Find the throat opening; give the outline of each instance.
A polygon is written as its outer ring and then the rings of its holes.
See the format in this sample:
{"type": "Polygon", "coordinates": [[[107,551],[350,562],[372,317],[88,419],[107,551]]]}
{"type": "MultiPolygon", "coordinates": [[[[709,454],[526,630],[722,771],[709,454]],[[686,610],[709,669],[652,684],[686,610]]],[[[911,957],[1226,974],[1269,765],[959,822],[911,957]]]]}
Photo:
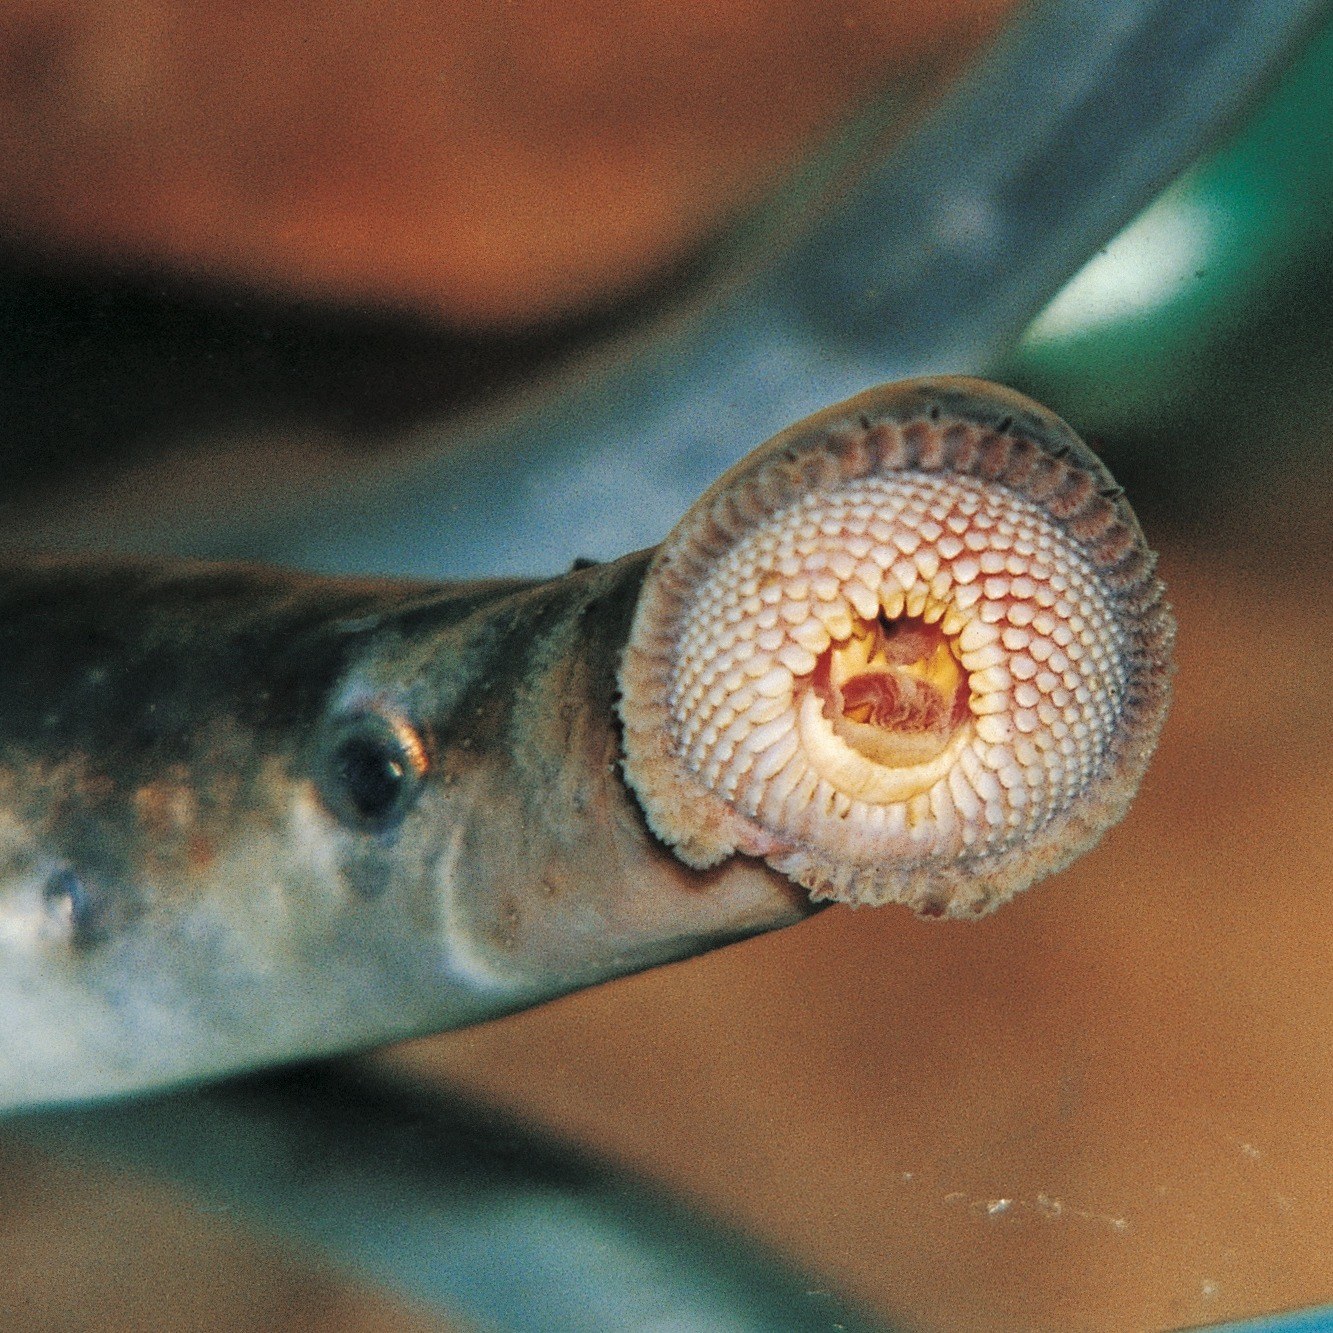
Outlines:
{"type": "Polygon", "coordinates": [[[856,619],[850,638],[832,643],[821,656],[810,683],[820,700],[823,714],[841,740],[872,762],[891,768],[915,767],[941,755],[969,715],[967,673],[959,661],[957,646],[941,627],[907,615],[890,618],[883,612],[873,620],[856,619]]]}

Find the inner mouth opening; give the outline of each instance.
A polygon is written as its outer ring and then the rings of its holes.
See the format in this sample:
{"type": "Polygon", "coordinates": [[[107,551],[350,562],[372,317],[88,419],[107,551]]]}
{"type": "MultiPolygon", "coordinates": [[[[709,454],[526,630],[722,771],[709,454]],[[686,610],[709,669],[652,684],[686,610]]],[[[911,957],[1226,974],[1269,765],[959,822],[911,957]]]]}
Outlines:
{"type": "Polygon", "coordinates": [[[847,745],[871,762],[890,768],[911,768],[934,760],[947,748],[969,716],[968,674],[960,662],[958,645],[939,625],[908,614],[890,618],[883,610],[875,619],[855,618],[850,637],[832,642],[819,657],[810,681],[825,719],[847,745]]]}

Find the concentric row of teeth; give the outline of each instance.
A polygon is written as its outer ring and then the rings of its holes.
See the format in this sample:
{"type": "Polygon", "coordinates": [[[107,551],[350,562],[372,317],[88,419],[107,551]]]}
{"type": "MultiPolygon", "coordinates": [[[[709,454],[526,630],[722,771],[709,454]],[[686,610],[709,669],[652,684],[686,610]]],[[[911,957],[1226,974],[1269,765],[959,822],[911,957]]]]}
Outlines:
{"type": "Polygon", "coordinates": [[[836,490],[812,492],[758,524],[722,557],[696,592],[678,642],[668,701],[675,750],[703,784],[760,823],[860,860],[997,850],[1027,837],[1071,804],[1097,773],[1111,741],[1126,683],[1125,643],[1094,570],[1075,543],[1035,504],[1014,493],[956,474],[902,473],[850,481],[836,490]],[[880,616],[892,622],[905,616],[940,626],[967,675],[968,715],[940,760],[894,773],[883,783],[844,747],[809,691],[821,655],[880,616]]]}

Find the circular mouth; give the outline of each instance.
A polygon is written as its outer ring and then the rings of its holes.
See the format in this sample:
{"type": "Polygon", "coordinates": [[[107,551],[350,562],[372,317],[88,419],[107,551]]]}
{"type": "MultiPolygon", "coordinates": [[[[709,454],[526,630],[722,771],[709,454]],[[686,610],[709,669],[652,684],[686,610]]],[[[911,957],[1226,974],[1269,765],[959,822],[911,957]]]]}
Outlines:
{"type": "Polygon", "coordinates": [[[628,773],[655,827],[687,860],[708,865],[734,849],[760,855],[819,895],[857,902],[907,901],[925,913],[965,915],[986,909],[1080,850],[1123,810],[1160,724],[1169,623],[1138,532],[1120,521],[1117,498],[1098,494],[1099,463],[1067,459],[1028,440],[982,422],[932,417],[928,408],[917,421],[860,424],[853,432],[816,432],[799,448],[769,446],[663,546],[641,604],[622,676],[628,773]],[[992,465],[1001,450],[1008,468],[1016,452],[1026,460],[1017,481],[992,465]]]}

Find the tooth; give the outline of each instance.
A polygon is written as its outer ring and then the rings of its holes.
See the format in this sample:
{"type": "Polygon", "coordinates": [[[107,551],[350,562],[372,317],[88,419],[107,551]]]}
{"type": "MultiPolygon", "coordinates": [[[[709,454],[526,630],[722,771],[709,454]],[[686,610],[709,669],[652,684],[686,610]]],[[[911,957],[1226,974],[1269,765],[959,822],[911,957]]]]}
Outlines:
{"type": "Polygon", "coordinates": [[[774,698],[791,692],[792,684],[792,676],[789,670],[781,666],[776,666],[755,681],[754,688],[759,695],[768,698],[774,698]]]}
{"type": "Polygon", "coordinates": [[[796,676],[808,675],[813,672],[817,664],[817,656],[800,643],[789,642],[776,652],[776,659],[796,676]]]}
{"type": "Polygon", "coordinates": [[[789,632],[792,639],[813,654],[822,653],[829,645],[830,637],[821,620],[817,616],[812,616],[802,623],[792,628],[789,632]]]}
{"type": "Polygon", "coordinates": [[[877,616],[879,609],[879,599],[877,593],[871,591],[858,582],[848,582],[844,590],[853,607],[861,618],[867,620],[872,620],[877,616]]]}
{"type": "Polygon", "coordinates": [[[970,674],[969,680],[973,689],[982,694],[1006,690],[1013,682],[1007,670],[1003,666],[995,665],[970,674]]]}
{"type": "Polygon", "coordinates": [[[970,651],[963,652],[960,660],[969,671],[978,673],[1007,662],[1007,655],[1002,647],[997,641],[983,647],[970,651]]]}
{"type": "Polygon", "coordinates": [[[842,640],[849,638],[853,630],[853,622],[844,603],[821,603],[815,612],[833,639],[842,640]]]}
{"type": "Polygon", "coordinates": [[[958,638],[958,647],[965,653],[969,653],[994,643],[1000,639],[1000,631],[995,625],[973,620],[964,627],[958,638]]]}

